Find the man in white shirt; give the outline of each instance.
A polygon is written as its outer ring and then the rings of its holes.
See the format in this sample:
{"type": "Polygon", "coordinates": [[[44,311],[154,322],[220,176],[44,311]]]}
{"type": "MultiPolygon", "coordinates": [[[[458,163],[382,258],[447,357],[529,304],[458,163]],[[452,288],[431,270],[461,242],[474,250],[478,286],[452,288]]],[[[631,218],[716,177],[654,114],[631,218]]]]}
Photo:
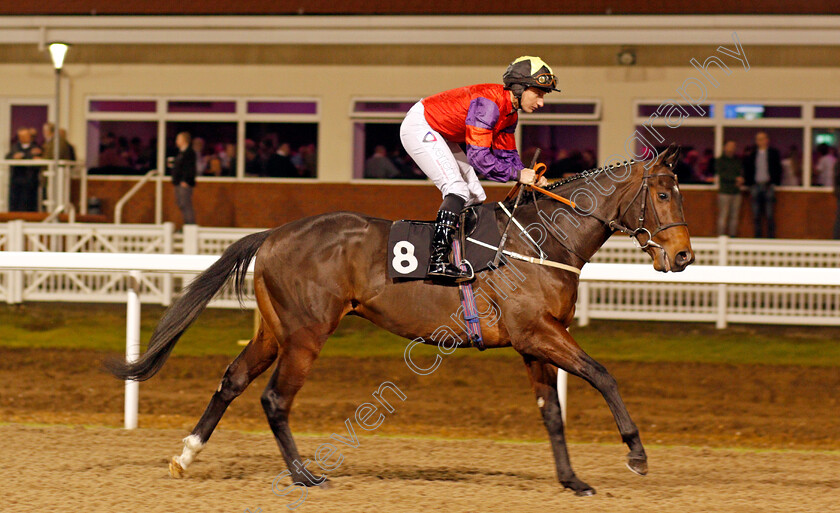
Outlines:
{"type": "Polygon", "coordinates": [[[817,151],[820,156],[814,168],[814,185],[832,187],[834,182],[834,167],[837,160],[828,144],[823,143],[817,146],[817,151]]]}

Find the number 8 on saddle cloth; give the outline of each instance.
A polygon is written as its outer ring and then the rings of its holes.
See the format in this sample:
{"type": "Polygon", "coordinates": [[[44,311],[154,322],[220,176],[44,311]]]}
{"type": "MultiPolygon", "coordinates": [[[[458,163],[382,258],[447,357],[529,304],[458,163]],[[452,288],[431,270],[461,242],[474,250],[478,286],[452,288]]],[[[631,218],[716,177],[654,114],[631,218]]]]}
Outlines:
{"type": "MultiPolygon", "coordinates": [[[[387,263],[389,279],[426,279],[430,253],[434,221],[401,220],[393,222],[389,237],[387,263]]],[[[501,238],[495,215],[496,203],[491,203],[466,208],[461,216],[467,233],[459,239],[464,240],[468,236],[494,247],[498,246],[501,238]]],[[[489,267],[495,256],[495,251],[466,240],[464,258],[468,261],[476,273],[489,267]]]]}

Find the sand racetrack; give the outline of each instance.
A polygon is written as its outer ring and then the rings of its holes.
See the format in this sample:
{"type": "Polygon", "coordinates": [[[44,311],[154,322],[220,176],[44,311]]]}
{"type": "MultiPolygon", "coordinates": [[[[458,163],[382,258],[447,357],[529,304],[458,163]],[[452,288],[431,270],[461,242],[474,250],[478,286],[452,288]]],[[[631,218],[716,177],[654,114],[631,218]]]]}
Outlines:
{"type": "MultiPolygon", "coordinates": [[[[313,489],[295,512],[432,511],[461,512],[600,511],[840,511],[840,421],[837,414],[840,373],[832,368],[608,362],[647,446],[651,470],[646,478],[634,475],[623,466],[625,452],[607,408],[600,396],[580,380],[570,379],[569,433],[572,462],[579,477],[597,489],[596,497],[578,498],[557,486],[549,446],[521,363],[513,358],[463,358],[448,360],[433,376],[414,376],[398,358],[322,358],[297,400],[291,419],[303,457],[312,459],[315,449],[386,379],[396,383],[408,397],[372,436],[361,437],[360,447],[342,450],[342,465],[330,473],[331,489],[313,489]]],[[[121,425],[123,385],[97,369],[102,354],[88,351],[0,349],[0,489],[4,511],[111,512],[282,512],[299,494],[281,497],[272,493],[272,481],[285,468],[263,418],[258,398],[266,379],[262,377],[232,405],[215,434],[183,480],[170,479],[165,466],[205,407],[230,357],[173,357],[158,377],[141,385],[141,429],[132,432],[104,427],[121,425]]]]}

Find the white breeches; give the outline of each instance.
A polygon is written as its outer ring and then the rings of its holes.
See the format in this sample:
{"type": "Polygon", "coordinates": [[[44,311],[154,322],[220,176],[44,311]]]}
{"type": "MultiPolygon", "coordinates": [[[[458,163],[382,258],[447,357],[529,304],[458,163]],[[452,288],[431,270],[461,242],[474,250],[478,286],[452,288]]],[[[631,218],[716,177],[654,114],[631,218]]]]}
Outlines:
{"type": "Polygon", "coordinates": [[[424,116],[424,105],[419,101],[408,112],[400,127],[400,136],[403,146],[419,167],[433,182],[443,195],[454,194],[464,199],[467,206],[483,202],[487,198],[473,167],[469,163],[465,154],[457,144],[446,140],[438,132],[431,128],[424,116]]]}

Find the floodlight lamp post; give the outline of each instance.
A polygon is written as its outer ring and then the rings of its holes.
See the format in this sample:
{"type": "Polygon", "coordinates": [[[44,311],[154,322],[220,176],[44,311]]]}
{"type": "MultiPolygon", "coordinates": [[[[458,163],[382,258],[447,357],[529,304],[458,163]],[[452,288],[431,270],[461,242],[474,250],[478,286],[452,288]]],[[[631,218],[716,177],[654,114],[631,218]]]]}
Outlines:
{"type": "MultiPolygon", "coordinates": [[[[60,88],[61,72],[68,49],[70,45],[59,42],[53,42],[48,46],[55,72],[55,104],[53,134],[53,175],[51,181],[53,185],[48,190],[57,188],[59,177],[60,143],[60,112],[61,108],[60,101],[60,88]]],[[[61,198],[57,198],[55,194],[52,194],[53,198],[54,208],[61,200],[61,198]]]]}

